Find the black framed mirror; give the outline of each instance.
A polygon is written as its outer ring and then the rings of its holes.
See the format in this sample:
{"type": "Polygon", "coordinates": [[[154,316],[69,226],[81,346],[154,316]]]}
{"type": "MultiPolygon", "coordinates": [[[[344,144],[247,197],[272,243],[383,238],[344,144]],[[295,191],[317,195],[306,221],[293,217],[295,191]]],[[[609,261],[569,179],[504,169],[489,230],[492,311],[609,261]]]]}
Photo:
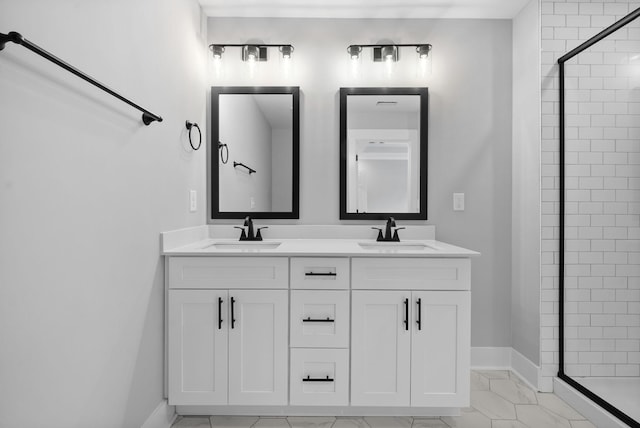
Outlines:
{"type": "Polygon", "coordinates": [[[397,219],[410,220],[427,220],[427,158],[428,128],[428,88],[340,88],[340,219],[354,220],[359,219],[381,220],[391,216],[397,219]]]}
{"type": "Polygon", "coordinates": [[[299,219],[299,87],[211,87],[211,141],[209,153],[209,182],[211,199],[209,220],[243,218],[248,215],[254,218],[271,219],[299,219]]]}

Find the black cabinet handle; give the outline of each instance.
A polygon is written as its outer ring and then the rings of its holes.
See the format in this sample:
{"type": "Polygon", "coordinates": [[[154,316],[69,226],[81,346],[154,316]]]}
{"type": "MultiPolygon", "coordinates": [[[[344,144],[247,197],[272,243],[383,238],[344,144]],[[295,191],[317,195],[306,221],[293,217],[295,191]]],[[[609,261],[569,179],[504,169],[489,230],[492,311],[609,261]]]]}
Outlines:
{"type": "Polygon", "coordinates": [[[409,331],[409,299],[407,298],[406,297],[404,301],[405,309],[405,317],[404,322],[405,326],[405,330],[409,331]]]}
{"type": "Polygon", "coordinates": [[[416,323],[417,321],[418,330],[421,330],[421,298],[418,298],[417,301],[417,310],[418,312],[417,319],[416,323]]]}
{"type": "Polygon", "coordinates": [[[329,377],[328,375],[324,378],[312,378],[308,375],[307,377],[302,379],[303,382],[334,382],[334,379],[329,377]]]}
{"type": "Polygon", "coordinates": [[[325,272],[327,273],[319,272],[305,272],[305,276],[334,276],[338,275],[334,272],[325,272]]]}
{"type": "Polygon", "coordinates": [[[223,323],[222,316],[222,308],[223,300],[220,296],[218,299],[218,312],[219,316],[218,321],[218,329],[220,330],[222,327],[222,321],[223,323]]]}
{"type": "Polygon", "coordinates": [[[305,318],[307,319],[302,319],[302,322],[310,322],[314,323],[325,322],[331,323],[335,322],[332,318],[331,320],[328,316],[326,319],[312,319],[309,317],[305,318]]]}
{"type": "Polygon", "coordinates": [[[231,298],[231,327],[233,330],[235,325],[234,308],[236,300],[232,297],[231,298]]]}

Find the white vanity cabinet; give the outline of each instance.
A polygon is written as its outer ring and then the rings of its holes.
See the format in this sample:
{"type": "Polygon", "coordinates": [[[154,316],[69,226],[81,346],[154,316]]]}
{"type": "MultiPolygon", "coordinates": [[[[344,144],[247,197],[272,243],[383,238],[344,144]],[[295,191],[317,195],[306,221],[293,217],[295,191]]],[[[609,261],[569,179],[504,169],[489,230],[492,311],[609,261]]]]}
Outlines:
{"type": "Polygon", "coordinates": [[[430,415],[455,414],[456,409],[469,406],[470,334],[470,257],[424,257],[393,255],[360,256],[342,252],[339,257],[290,253],[282,256],[247,255],[171,255],[166,262],[167,294],[167,391],[169,404],[178,406],[179,414],[247,414],[430,415]]]}
{"type": "Polygon", "coordinates": [[[207,258],[186,257],[169,259],[168,325],[168,385],[169,405],[286,405],[288,394],[288,287],[287,278],[288,260],[284,258],[207,258]],[[264,289],[265,283],[270,286],[278,289],[264,289]],[[256,289],[243,288],[253,285],[256,289]]]}
{"type": "Polygon", "coordinates": [[[352,370],[351,405],[366,406],[407,406],[464,407],[469,405],[470,325],[469,259],[397,259],[353,258],[352,263],[352,287],[356,288],[352,293],[351,366],[352,370]]]}

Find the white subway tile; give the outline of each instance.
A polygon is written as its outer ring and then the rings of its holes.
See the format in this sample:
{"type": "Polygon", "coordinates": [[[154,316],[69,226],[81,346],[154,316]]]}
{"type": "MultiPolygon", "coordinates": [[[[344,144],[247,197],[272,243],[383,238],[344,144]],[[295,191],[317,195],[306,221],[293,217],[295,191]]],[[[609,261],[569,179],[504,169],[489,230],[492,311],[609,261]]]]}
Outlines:
{"type": "Polygon", "coordinates": [[[613,115],[592,115],[591,118],[591,126],[594,127],[608,127],[615,126],[615,116],[613,115]]]}
{"type": "Polygon", "coordinates": [[[591,65],[590,73],[592,77],[616,77],[616,65],[591,65]]]}
{"type": "Polygon", "coordinates": [[[640,325],[640,314],[637,315],[633,314],[616,314],[615,317],[616,322],[616,326],[632,327],[640,325]]]}
{"type": "Polygon", "coordinates": [[[598,326],[602,327],[607,326],[616,326],[616,316],[612,314],[594,314],[590,315],[591,321],[591,326],[598,326]]]}
{"type": "Polygon", "coordinates": [[[616,365],[616,376],[625,377],[635,377],[640,376],[640,365],[636,364],[632,364],[634,365],[616,365]]]}
{"type": "Polygon", "coordinates": [[[636,352],[640,351],[640,340],[632,339],[616,339],[616,351],[621,352],[636,352]]]}
{"type": "Polygon", "coordinates": [[[590,89],[600,90],[605,89],[623,89],[621,88],[613,88],[604,86],[604,78],[598,77],[579,77],[579,89],[583,90],[590,89]]]}
{"type": "MultiPolygon", "coordinates": [[[[617,351],[615,352],[608,352],[604,353],[603,358],[604,363],[616,364],[627,363],[627,352],[617,351]]],[[[605,328],[605,337],[618,337],[619,332],[610,336],[607,335],[607,328],[605,328]]],[[[619,328],[611,328],[612,330],[619,328]]]]}
{"type": "Polygon", "coordinates": [[[604,263],[609,264],[627,264],[628,262],[628,254],[625,252],[606,252],[608,253],[604,253],[604,263]]]}
{"type": "Polygon", "coordinates": [[[597,102],[614,102],[616,99],[616,92],[613,90],[593,90],[590,94],[590,101],[597,102]]]}
{"type": "Polygon", "coordinates": [[[615,225],[619,227],[636,227],[640,226],[640,217],[637,215],[617,215],[615,216],[616,220],[616,224],[615,225]]]}
{"type": "MultiPolygon", "coordinates": [[[[591,174],[593,176],[615,176],[615,166],[613,165],[600,165],[592,164],[591,166],[590,164],[591,174]]],[[[590,166],[588,165],[584,165],[588,167],[590,166]]]]}
{"type": "Polygon", "coordinates": [[[622,202],[611,202],[604,204],[604,213],[607,214],[627,214],[628,210],[628,203],[622,202]]]}
{"type": "Polygon", "coordinates": [[[578,227],[578,235],[579,239],[603,239],[603,227],[578,227]]]}
{"type": "Polygon", "coordinates": [[[608,377],[615,375],[615,365],[609,364],[593,364],[590,369],[591,376],[608,377]]]}
{"type": "MultiPolygon", "coordinates": [[[[591,143],[591,151],[611,152],[615,151],[615,140],[592,140],[591,143]]],[[[602,126],[596,123],[595,123],[593,123],[599,125],[597,126],[602,126]]],[[[607,116],[610,117],[612,116],[607,116]]]]}
{"type": "Polygon", "coordinates": [[[627,302],[604,302],[603,305],[603,311],[606,313],[618,314],[627,312],[627,302]]]}
{"type": "Polygon", "coordinates": [[[615,201],[616,199],[616,192],[618,192],[618,190],[591,190],[591,195],[590,200],[593,201],[600,201],[604,202],[611,201],[615,201]]]}
{"type": "Polygon", "coordinates": [[[640,240],[625,239],[623,238],[621,239],[616,241],[616,251],[636,252],[640,251],[640,240]]]}
{"type": "Polygon", "coordinates": [[[603,189],[603,177],[579,177],[579,189],[603,189]]]}
{"type": "Polygon", "coordinates": [[[640,302],[640,290],[630,290],[618,289],[620,290],[616,290],[616,301],[629,302],[640,302]]]}
{"type": "Polygon", "coordinates": [[[601,3],[580,3],[579,8],[579,14],[582,15],[596,15],[600,16],[603,15],[603,4],[601,3]]]}
{"type": "Polygon", "coordinates": [[[580,352],[578,357],[579,359],[579,363],[584,364],[601,364],[603,361],[603,353],[601,352],[592,352],[586,351],[588,352],[580,352]]]}
{"type": "Polygon", "coordinates": [[[629,179],[625,177],[604,177],[604,189],[625,189],[629,188],[629,179]]]}
{"type": "Polygon", "coordinates": [[[580,38],[578,28],[574,27],[554,27],[554,36],[553,34],[554,39],[559,40],[557,39],[564,40],[574,40],[580,38]]]}
{"type": "Polygon", "coordinates": [[[609,289],[614,289],[611,291],[618,291],[618,289],[627,289],[627,278],[623,276],[612,276],[616,274],[614,273],[607,278],[603,278],[603,287],[609,289]]]}
{"type": "MultiPolygon", "coordinates": [[[[619,152],[623,152],[636,153],[640,152],[640,141],[630,140],[616,140],[616,150],[619,152]]],[[[627,162],[631,163],[630,161],[627,162]]]]}
{"type": "MultiPolygon", "coordinates": [[[[603,29],[611,25],[616,22],[616,17],[611,15],[601,15],[600,13],[600,16],[596,15],[592,16],[591,19],[591,26],[595,28],[603,29]]],[[[605,62],[607,62],[606,59],[605,62]]]]}
{"type": "Polygon", "coordinates": [[[628,158],[627,153],[619,153],[621,152],[610,153],[608,152],[603,154],[603,163],[606,164],[619,164],[626,165],[628,162],[628,158]]]}
{"type": "Polygon", "coordinates": [[[594,301],[610,302],[615,301],[615,294],[616,290],[608,289],[603,289],[599,290],[591,290],[590,296],[591,296],[594,301]]]}
{"type": "Polygon", "coordinates": [[[603,112],[606,114],[627,114],[628,110],[628,103],[605,102],[603,106],[603,112]]]}
{"type": "Polygon", "coordinates": [[[625,15],[629,13],[629,7],[628,3],[616,3],[604,3],[604,15],[625,15]]]}
{"type": "MultiPolygon", "coordinates": [[[[592,275],[597,276],[608,277],[612,277],[615,275],[615,271],[616,265],[597,265],[593,264],[595,265],[590,265],[590,270],[592,275]]],[[[610,278],[603,278],[603,281],[605,281],[610,278]]],[[[606,282],[605,285],[606,287],[606,282]]]]}
{"type": "Polygon", "coordinates": [[[591,246],[591,250],[594,251],[615,251],[615,241],[611,239],[606,239],[608,240],[590,240],[591,246]]]}
{"type": "MultiPolygon", "coordinates": [[[[640,266],[636,265],[625,264],[623,265],[617,265],[616,268],[616,275],[621,277],[640,276],[640,266]]],[[[638,249],[640,252],[640,246],[639,244],[638,249]]]]}

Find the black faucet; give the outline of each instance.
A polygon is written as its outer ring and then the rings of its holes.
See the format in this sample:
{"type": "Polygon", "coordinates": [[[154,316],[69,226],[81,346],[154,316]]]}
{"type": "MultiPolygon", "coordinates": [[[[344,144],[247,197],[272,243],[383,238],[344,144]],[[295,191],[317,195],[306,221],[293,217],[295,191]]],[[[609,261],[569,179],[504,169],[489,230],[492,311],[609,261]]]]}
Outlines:
{"type": "Polygon", "coordinates": [[[405,229],[405,227],[396,227],[395,219],[393,217],[389,217],[386,223],[384,237],[381,228],[373,227],[371,228],[378,230],[378,235],[376,241],[383,242],[400,242],[398,234],[398,230],[405,229]],[[393,233],[391,232],[393,228],[393,233]]]}
{"type": "Polygon", "coordinates": [[[250,216],[246,216],[244,220],[244,227],[233,226],[236,228],[242,230],[239,240],[242,241],[262,241],[263,239],[261,235],[261,230],[269,227],[263,227],[257,228],[257,232],[254,236],[254,227],[253,222],[250,216]],[[245,226],[247,228],[245,231],[245,226]]]}

